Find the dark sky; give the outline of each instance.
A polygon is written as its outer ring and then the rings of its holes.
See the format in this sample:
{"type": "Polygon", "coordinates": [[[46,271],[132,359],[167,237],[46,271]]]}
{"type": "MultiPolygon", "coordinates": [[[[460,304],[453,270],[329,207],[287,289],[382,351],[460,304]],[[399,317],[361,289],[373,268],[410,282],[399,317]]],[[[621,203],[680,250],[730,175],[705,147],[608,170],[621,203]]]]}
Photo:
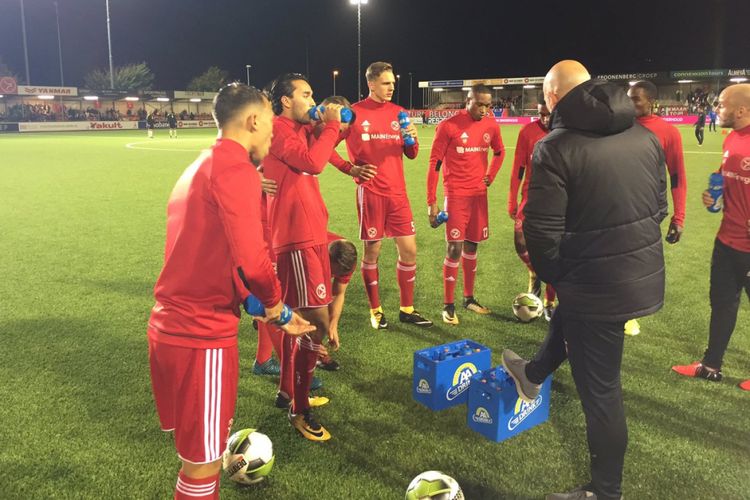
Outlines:
{"type": "MultiPolygon", "coordinates": [[[[681,0],[619,1],[605,0],[509,1],[371,0],[362,9],[362,67],[374,60],[391,60],[402,77],[402,101],[408,98],[408,72],[414,73],[415,98],[417,80],[543,75],[552,64],[562,58],[579,58],[593,74],[602,73],[684,69],[750,67],[750,0],[681,0]]],[[[356,7],[343,0],[110,0],[114,65],[145,60],[156,74],[155,89],[184,89],[189,79],[214,64],[230,71],[233,77],[245,81],[245,64],[252,64],[251,83],[261,87],[282,71],[306,71],[306,47],[309,47],[309,74],[319,96],[331,93],[331,71],[339,68],[338,93],[354,97],[356,85],[356,7]]],[[[87,71],[108,66],[105,0],[59,0],[65,84],[80,86],[87,71]]],[[[43,85],[60,85],[54,0],[25,0],[31,82],[43,85]]],[[[19,0],[0,0],[0,58],[23,78],[24,69],[19,0]]]]}

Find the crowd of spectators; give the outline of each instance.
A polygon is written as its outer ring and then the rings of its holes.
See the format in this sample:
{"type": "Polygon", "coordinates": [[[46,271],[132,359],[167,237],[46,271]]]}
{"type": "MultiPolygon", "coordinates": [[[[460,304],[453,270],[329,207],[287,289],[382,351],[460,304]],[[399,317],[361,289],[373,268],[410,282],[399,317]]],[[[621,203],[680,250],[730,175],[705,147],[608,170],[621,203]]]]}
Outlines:
{"type": "MultiPolygon", "coordinates": [[[[128,108],[124,113],[115,108],[99,109],[93,107],[81,108],[55,104],[43,103],[39,104],[16,104],[7,106],[4,112],[0,111],[0,122],[36,122],[59,121],[118,121],[145,120],[149,112],[143,108],[134,109],[128,108]]],[[[212,120],[211,113],[195,113],[184,109],[177,114],[179,120],[212,120]]],[[[160,111],[156,117],[158,121],[164,121],[169,109],[160,111]]]]}

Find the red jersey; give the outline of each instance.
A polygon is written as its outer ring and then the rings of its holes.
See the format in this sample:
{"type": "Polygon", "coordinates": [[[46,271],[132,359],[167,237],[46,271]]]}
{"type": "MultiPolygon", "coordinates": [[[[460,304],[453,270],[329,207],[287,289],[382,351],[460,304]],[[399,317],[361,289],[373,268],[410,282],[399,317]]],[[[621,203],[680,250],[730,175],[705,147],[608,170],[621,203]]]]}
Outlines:
{"type": "MultiPolygon", "coordinates": [[[[342,284],[348,284],[350,281],[354,271],[353,269],[351,273],[346,274],[336,275],[332,275],[335,281],[337,281],[342,284]]],[[[328,243],[346,239],[339,235],[329,231],[327,237],[328,235],[328,243]]]]}
{"type": "Polygon", "coordinates": [[[405,146],[401,135],[398,114],[405,109],[390,102],[379,103],[369,97],[351,106],[357,118],[355,123],[346,132],[346,142],[349,158],[354,165],[372,164],[378,167],[377,174],[373,179],[363,183],[364,188],[382,196],[406,195],[406,190],[403,169],[403,154],[412,159],[416,158],[419,147],[417,142],[412,146],[405,146]]]}
{"type": "Polygon", "coordinates": [[[436,190],[440,167],[443,171],[444,191],[446,195],[461,196],[472,196],[486,193],[487,188],[483,179],[488,176],[491,184],[501,167],[505,153],[499,126],[493,117],[488,116],[475,121],[467,111],[463,110],[456,115],[443,121],[437,128],[432,147],[428,171],[427,186],[427,205],[436,203],[436,190]],[[493,153],[492,163],[488,166],[488,152],[490,148],[493,153]]]}
{"type": "Polygon", "coordinates": [[[724,152],[721,170],[724,179],[723,194],[723,216],[718,235],[718,239],[728,246],[736,250],[744,252],[750,252],[750,125],[742,129],[731,132],[724,142],[723,148],[724,152]]]}
{"type": "Polygon", "coordinates": [[[511,215],[516,214],[516,217],[523,217],[523,207],[527,198],[529,181],[531,177],[532,154],[535,146],[538,141],[547,135],[548,130],[539,119],[524,126],[519,133],[517,141],[510,181],[510,185],[508,201],[508,213],[511,215]],[[519,187],[521,187],[521,200],[519,209],[518,195],[519,187]]]}
{"type": "Polygon", "coordinates": [[[638,123],[649,129],[658,139],[665,153],[665,157],[671,182],[671,191],[674,209],[673,222],[682,227],[684,223],[686,204],[687,187],[682,142],[681,136],[677,128],[655,115],[650,115],[637,118],[638,123]]]}
{"type": "Polygon", "coordinates": [[[338,138],[340,125],[338,121],[328,122],[318,138],[311,141],[312,129],[311,125],[304,125],[285,117],[276,117],[274,121],[272,145],[269,154],[263,162],[264,176],[275,181],[277,185],[277,195],[268,197],[268,220],[271,231],[272,248],[277,254],[327,244],[327,231],[328,213],[320,191],[317,175],[321,173],[330,158],[338,138]]]}
{"type": "Polygon", "coordinates": [[[154,289],[156,301],[149,322],[149,336],[157,342],[192,348],[222,348],[236,345],[241,303],[250,291],[267,307],[276,305],[281,299],[280,285],[274,273],[263,238],[260,216],[261,187],[259,174],[249,160],[247,150],[235,141],[220,138],[210,151],[202,154],[182,175],[171,193],[167,213],[165,263],[154,289]]]}

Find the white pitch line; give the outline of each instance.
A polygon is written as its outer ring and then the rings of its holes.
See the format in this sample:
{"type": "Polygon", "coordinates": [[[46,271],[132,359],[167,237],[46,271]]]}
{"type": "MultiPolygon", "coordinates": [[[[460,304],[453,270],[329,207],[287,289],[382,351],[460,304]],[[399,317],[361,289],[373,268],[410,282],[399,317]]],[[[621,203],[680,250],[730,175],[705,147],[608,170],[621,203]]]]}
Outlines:
{"type": "MultiPolygon", "coordinates": [[[[155,140],[139,141],[126,144],[125,147],[129,149],[140,150],[158,151],[177,152],[200,152],[210,147],[210,144],[206,146],[206,148],[199,149],[171,148],[160,148],[142,147],[138,145],[143,144],[148,144],[171,143],[171,140],[167,139],[165,140],[155,140]]],[[[199,140],[203,142],[203,139],[183,139],[188,141],[192,140],[195,141],[199,140]]]]}

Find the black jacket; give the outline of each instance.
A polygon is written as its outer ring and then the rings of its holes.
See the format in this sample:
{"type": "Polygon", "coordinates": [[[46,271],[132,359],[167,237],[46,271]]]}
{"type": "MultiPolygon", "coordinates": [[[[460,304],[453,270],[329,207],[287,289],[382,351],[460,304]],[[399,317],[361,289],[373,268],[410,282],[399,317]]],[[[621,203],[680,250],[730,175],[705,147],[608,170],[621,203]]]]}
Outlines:
{"type": "Polygon", "coordinates": [[[561,309],[570,317],[593,321],[623,321],[650,314],[661,308],[664,296],[664,263],[660,226],[667,213],[665,155],[656,137],[636,122],[633,104],[622,89],[605,81],[591,80],[576,87],[559,102],[551,116],[550,133],[535,146],[523,228],[532,265],[541,279],[554,285],[558,293],[561,309]]]}

